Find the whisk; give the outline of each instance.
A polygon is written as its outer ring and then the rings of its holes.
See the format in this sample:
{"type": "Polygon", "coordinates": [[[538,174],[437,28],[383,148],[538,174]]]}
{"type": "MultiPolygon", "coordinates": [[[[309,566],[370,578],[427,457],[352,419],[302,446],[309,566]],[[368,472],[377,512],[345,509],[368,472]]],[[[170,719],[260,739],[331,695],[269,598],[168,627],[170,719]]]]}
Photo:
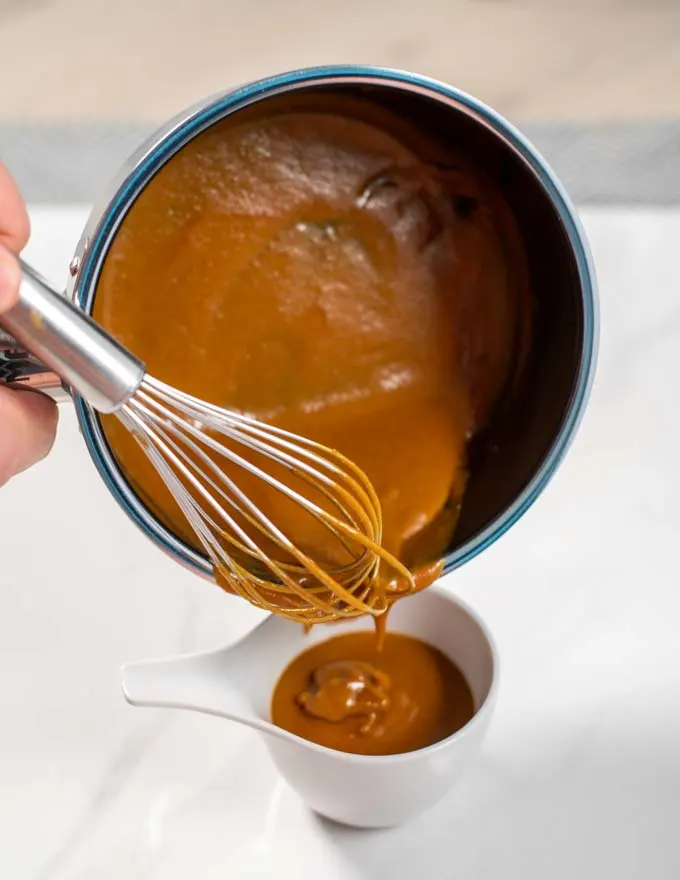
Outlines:
{"type": "Polygon", "coordinates": [[[391,571],[390,590],[406,592],[413,588],[413,578],[403,564],[383,548],[381,504],[369,479],[358,466],[334,450],[246,414],[221,408],[178,390],[146,374],[145,365],[67,299],[55,292],[33,268],[21,262],[23,281],[17,306],[2,315],[2,324],[22,345],[59,375],[65,384],[100,413],[114,413],[135,437],[169,489],[214,568],[217,581],[255,605],[308,624],[364,614],[380,615],[388,606],[386,566],[391,571]],[[238,476],[247,474],[293,504],[323,530],[323,552],[304,546],[254,502],[238,476]],[[289,475],[290,481],[275,474],[289,475]]]}

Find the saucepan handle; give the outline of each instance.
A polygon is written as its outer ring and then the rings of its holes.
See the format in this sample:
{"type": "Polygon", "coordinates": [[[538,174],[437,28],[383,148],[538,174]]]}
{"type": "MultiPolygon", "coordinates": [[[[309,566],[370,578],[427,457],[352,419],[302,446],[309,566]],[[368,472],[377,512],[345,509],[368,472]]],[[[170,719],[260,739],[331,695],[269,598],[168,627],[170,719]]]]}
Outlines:
{"type": "Polygon", "coordinates": [[[59,403],[71,400],[71,396],[66,385],[56,373],[32,355],[12,336],[0,328],[0,384],[12,388],[24,388],[39,391],[48,395],[59,403]]]}

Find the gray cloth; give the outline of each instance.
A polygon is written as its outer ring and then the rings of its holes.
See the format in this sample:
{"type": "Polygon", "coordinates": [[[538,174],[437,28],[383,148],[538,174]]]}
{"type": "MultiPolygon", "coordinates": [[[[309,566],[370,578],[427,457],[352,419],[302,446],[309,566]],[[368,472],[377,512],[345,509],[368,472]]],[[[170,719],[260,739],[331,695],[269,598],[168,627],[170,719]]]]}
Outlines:
{"type": "MultiPolygon", "coordinates": [[[[573,199],[580,204],[606,204],[611,203],[667,205],[680,203],[680,121],[650,123],[570,124],[530,124],[520,127],[546,157],[562,180],[573,199]]],[[[153,126],[140,124],[56,125],[0,125],[0,156],[15,176],[27,200],[36,203],[91,203],[99,197],[124,160],[153,130],[153,126]]]]}

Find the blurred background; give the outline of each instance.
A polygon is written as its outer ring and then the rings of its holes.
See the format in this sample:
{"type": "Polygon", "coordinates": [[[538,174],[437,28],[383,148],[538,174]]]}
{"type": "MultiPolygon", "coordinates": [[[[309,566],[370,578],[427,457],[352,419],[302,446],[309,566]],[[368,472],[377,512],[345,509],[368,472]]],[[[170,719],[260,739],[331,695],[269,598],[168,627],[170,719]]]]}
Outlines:
{"type": "Polygon", "coordinates": [[[90,201],[143,135],[173,114],[205,96],[247,80],[301,66],[348,61],[406,68],[442,79],[484,100],[526,130],[555,166],[578,201],[670,202],[680,198],[680,5],[676,0],[347,0],[334,4],[317,0],[29,0],[0,0],[0,142],[2,154],[32,201],[90,201]]]}

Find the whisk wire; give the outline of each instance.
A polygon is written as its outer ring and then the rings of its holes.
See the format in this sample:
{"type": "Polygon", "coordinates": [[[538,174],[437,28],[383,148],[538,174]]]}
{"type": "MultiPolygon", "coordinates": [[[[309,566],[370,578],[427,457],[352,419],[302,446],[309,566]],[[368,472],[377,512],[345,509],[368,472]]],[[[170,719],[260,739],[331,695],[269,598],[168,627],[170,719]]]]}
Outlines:
{"type": "Polygon", "coordinates": [[[121,414],[167,485],[203,549],[230,589],[257,605],[303,622],[318,622],[364,613],[381,614],[388,605],[384,589],[376,589],[381,561],[391,567],[407,591],[414,584],[409,570],[382,547],[382,514],[376,491],[361,469],[338,452],[274,426],[266,425],[244,414],[227,411],[172,388],[147,376],[135,396],[126,404],[121,414]],[[303,549],[254,502],[231,474],[224,471],[223,462],[256,478],[305,511],[335,539],[349,561],[322,563],[303,549]],[[213,433],[279,467],[320,495],[329,510],[216,438],[213,433]],[[289,558],[275,559],[267,548],[276,548],[289,558]]]}
{"type": "MultiPolygon", "coordinates": [[[[222,427],[216,428],[227,437],[283,466],[290,472],[317,490],[353,523],[351,527],[321,509],[307,498],[281,482],[265,471],[208,435],[199,427],[187,422],[176,413],[164,411],[152,398],[140,393],[139,397],[160,416],[171,421],[203,442],[220,455],[268,484],[278,492],[287,496],[328,528],[335,527],[346,534],[353,529],[369,528],[380,542],[382,535],[382,521],[379,507],[375,510],[374,501],[368,498],[361,485],[356,481],[349,478],[358,500],[346,489],[317,470],[287,454],[280,453],[275,447],[263,440],[258,443],[250,441],[235,431],[222,427]]],[[[317,455],[313,457],[322,465],[331,466],[317,455]]],[[[341,475],[340,468],[333,467],[341,475]]],[[[261,430],[258,435],[266,436],[261,430]]],[[[295,448],[288,442],[289,448],[295,448]]]]}
{"type": "MultiPolygon", "coordinates": [[[[209,555],[216,556],[220,567],[238,575],[238,581],[242,588],[246,585],[249,600],[268,608],[269,601],[263,602],[260,593],[254,593],[245,575],[246,568],[234,564],[233,558],[225,556],[222,545],[206,527],[206,515],[204,509],[196,504],[191,494],[186,493],[176,471],[181,473],[221,515],[227,525],[241,540],[236,542],[224,530],[224,526],[209,520],[213,527],[234,546],[248,552],[244,544],[248,545],[253,556],[265,565],[287,588],[287,592],[292,591],[301,599],[309,602],[327,616],[338,616],[333,603],[323,599],[318,590],[302,584],[288,574],[287,567],[272,559],[261,548],[215,500],[205,489],[205,481],[221,492],[206,475],[199,471],[200,479],[185,468],[182,459],[190,461],[174,441],[161,429],[154,429],[140,419],[136,421],[152,442],[149,448],[149,456],[174,493],[182,510],[209,555]],[[176,470],[171,469],[163,458],[161,451],[170,459],[176,470]]],[[[331,576],[312,559],[297,548],[250,501],[234,484],[234,490],[244,503],[261,518],[264,528],[258,523],[261,532],[271,539],[273,535],[282,540],[280,545],[293,554],[308,573],[316,577],[326,591],[335,595],[335,606],[337,610],[337,599],[342,599],[355,610],[362,610],[362,600],[331,576]]],[[[258,578],[259,587],[270,593],[280,592],[280,586],[271,581],[258,578]]],[[[368,571],[357,572],[352,586],[365,577],[368,571]]],[[[252,581],[253,572],[247,572],[252,581]]]]}

